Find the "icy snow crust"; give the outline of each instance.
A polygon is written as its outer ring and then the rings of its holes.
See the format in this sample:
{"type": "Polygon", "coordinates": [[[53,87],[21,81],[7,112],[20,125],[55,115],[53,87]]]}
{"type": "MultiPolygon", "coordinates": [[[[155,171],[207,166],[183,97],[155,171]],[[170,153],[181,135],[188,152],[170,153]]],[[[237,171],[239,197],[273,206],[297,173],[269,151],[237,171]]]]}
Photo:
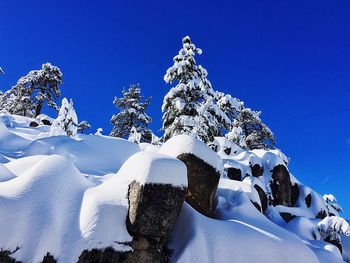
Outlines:
{"type": "MultiPolygon", "coordinates": [[[[136,180],[141,184],[152,183],[170,184],[184,188],[187,184],[185,164],[173,158],[183,153],[192,153],[222,173],[223,165],[237,167],[243,171],[243,182],[230,180],[223,172],[217,192],[218,208],[214,219],[202,215],[185,203],[182,211],[170,238],[169,248],[174,249],[171,262],[233,262],[247,263],[254,262],[293,262],[322,263],[343,262],[340,253],[333,245],[313,238],[318,223],[325,231],[338,221],[329,218],[327,222],[313,217],[321,209],[331,209],[320,195],[301,183],[291,176],[292,182],[299,184],[300,196],[295,207],[269,207],[265,216],[254,207],[251,201],[261,205],[258,194],[252,185],[257,184],[269,194],[268,183],[271,178],[271,170],[276,164],[287,165],[289,159],[279,151],[246,151],[222,138],[217,138],[218,154],[204,144],[189,136],[176,136],[160,147],[146,144],[139,145],[120,139],[106,136],[86,135],[50,137],[49,126],[40,125],[30,129],[29,124],[35,119],[0,114],[0,249],[15,252],[11,255],[17,260],[24,262],[40,262],[48,252],[60,263],[76,262],[82,251],[86,249],[112,247],[118,251],[129,251],[132,238],[126,228],[126,219],[128,211],[127,195],[129,182],[136,180]],[[264,168],[264,174],[258,178],[250,176],[250,165],[259,164],[264,168]],[[288,211],[299,216],[286,224],[278,213],[282,211],[288,211]],[[305,198],[309,193],[312,197],[313,203],[311,207],[306,207],[305,198]],[[231,148],[230,154],[225,153],[224,148],[231,148]]],[[[350,237],[342,236],[343,241],[344,259],[350,260],[350,237]]],[[[347,224],[343,223],[343,232],[348,233],[347,224]]],[[[332,202],[337,201],[328,196],[332,202]]]]}

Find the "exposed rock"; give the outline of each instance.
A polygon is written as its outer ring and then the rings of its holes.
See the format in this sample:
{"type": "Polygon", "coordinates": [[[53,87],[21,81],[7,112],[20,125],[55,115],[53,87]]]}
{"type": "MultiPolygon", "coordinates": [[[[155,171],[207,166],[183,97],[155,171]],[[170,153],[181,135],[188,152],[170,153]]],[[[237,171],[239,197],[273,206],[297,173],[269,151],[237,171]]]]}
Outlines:
{"type": "MultiPolygon", "coordinates": [[[[18,250],[16,250],[12,252],[5,250],[6,251],[2,250],[0,252],[0,263],[21,263],[21,261],[18,261],[11,257],[11,254],[15,253],[18,250]]],[[[56,263],[56,261],[53,256],[48,253],[43,257],[42,263],[56,263]]]]}
{"type": "Polygon", "coordinates": [[[255,165],[251,166],[252,175],[256,177],[262,176],[263,174],[263,167],[262,167],[258,164],[253,164],[255,165]]]}
{"type": "Polygon", "coordinates": [[[116,263],[123,262],[124,257],[123,253],[117,252],[112,248],[106,248],[104,249],[100,249],[84,250],[80,256],[77,262],[78,263],[116,263]]]}
{"type": "Polygon", "coordinates": [[[32,127],[36,127],[40,125],[36,122],[34,121],[33,121],[31,122],[30,122],[29,126],[32,127]]]}
{"type": "Polygon", "coordinates": [[[181,211],[183,202],[185,201],[186,189],[172,186],[173,185],[152,184],[140,185],[138,182],[134,181],[129,184],[129,212],[127,220],[128,231],[132,234],[161,237],[167,235],[168,231],[170,231],[174,225],[181,211]]]}
{"type": "Polygon", "coordinates": [[[127,219],[127,224],[128,230],[134,237],[131,246],[134,250],[125,254],[125,262],[131,263],[142,262],[148,263],[159,262],[164,262],[167,257],[167,252],[165,246],[167,235],[172,229],[181,211],[183,203],[186,197],[186,189],[167,184],[150,184],[142,185],[134,180],[129,186],[129,211],[127,219]]]}
{"type": "Polygon", "coordinates": [[[41,124],[49,126],[53,124],[49,121],[50,120],[44,119],[40,121],[43,123],[41,124]]]}
{"type": "Polygon", "coordinates": [[[232,180],[234,180],[241,181],[242,179],[242,173],[240,169],[232,167],[230,167],[226,169],[227,175],[228,178],[232,180]]]}
{"type": "Polygon", "coordinates": [[[231,153],[231,148],[224,148],[224,150],[222,150],[226,153],[224,154],[230,155],[231,153]]]}
{"type": "Polygon", "coordinates": [[[211,166],[199,158],[192,154],[188,153],[185,153],[178,156],[178,158],[185,163],[187,167],[188,185],[188,189],[187,193],[186,200],[191,206],[199,212],[207,216],[211,217],[214,215],[216,206],[215,198],[215,194],[217,189],[220,178],[220,173],[211,166]]]}
{"type": "Polygon", "coordinates": [[[259,186],[255,184],[254,187],[258,193],[261,203],[261,210],[264,214],[268,206],[268,201],[267,196],[263,189],[259,186]]]}
{"type": "Polygon", "coordinates": [[[291,191],[291,206],[295,206],[295,205],[298,200],[300,193],[299,186],[296,182],[293,186],[292,184],[291,191]]]}
{"type": "Polygon", "coordinates": [[[53,256],[48,253],[47,253],[43,259],[42,263],[55,263],[57,262],[54,258],[53,256]]]}
{"type": "Polygon", "coordinates": [[[309,208],[311,205],[312,198],[311,194],[308,194],[305,198],[305,202],[307,207],[309,208]]]}
{"type": "Polygon", "coordinates": [[[292,189],[291,191],[292,186],[289,173],[287,169],[284,165],[278,165],[273,169],[272,174],[273,181],[271,183],[271,187],[272,193],[274,200],[274,205],[283,205],[289,207],[293,206],[292,205],[292,189]]]}
{"type": "Polygon", "coordinates": [[[14,259],[9,256],[15,252],[16,251],[12,252],[5,250],[1,250],[0,253],[0,263],[19,263],[21,262],[14,260],[16,259],[14,259]]]}
{"type": "Polygon", "coordinates": [[[285,221],[287,223],[289,222],[297,216],[290,214],[292,213],[282,212],[280,214],[281,216],[285,221]]]}
{"type": "Polygon", "coordinates": [[[258,211],[262,213],[262,210],[259,204],[253,201],[250,202],[255,206],[255,207],[258,211]]]}

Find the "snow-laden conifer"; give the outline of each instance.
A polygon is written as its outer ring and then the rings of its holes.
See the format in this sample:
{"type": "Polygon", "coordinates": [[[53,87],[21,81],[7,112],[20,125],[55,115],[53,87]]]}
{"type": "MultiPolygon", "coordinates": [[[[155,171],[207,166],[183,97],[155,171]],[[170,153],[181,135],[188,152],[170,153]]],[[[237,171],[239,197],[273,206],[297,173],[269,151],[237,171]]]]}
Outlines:
{"type": "Polygon", "coordinates": [[[113,128],[110,134],[110,136],[118,137],[126,139],[130,139],[131,131],[136,131],[137,134],[141,134],[138,142],[152,142],[152,133],[148,126],[148,124],[153,120],[145,113],[150,103],[151,99],[150,97],[143,101],[143,97],[141,94],[141,90],[139,85],[130,85],[129,90],[123,89],[122,94],[124,95],[120,98],[115,97],[113,104],[119,109],[119,113],[112,116],[111,121],[113,128]]]}
{"type": "Polygon", "coordinates": [[[198,138],[205,142],[209,142],[213,140],[214,136],[222,135],[221,131],[230,121],[223,111],[216,105],[215,94],[210,82],[207,78],[208,73],[201,65],[197,65],[195,59],[195,55],[199,55],[203,52],[191,42],[191,38],[187,36],[182,39],[183,46],[173,60],[174,64],[167,71],[164,77],[164,81],[171,84],[177,82],[176,86],[172,87],[165,97],[162,105],[164,138],[166,140],[177,134],[192,134],[198,138]]]}
{"type": "Polygon", "coordinates": [[[11,114],[15,114],[30,117],[35,117],[39,115],[45,102],[50,107],[58,110],[59,108],[56,103],[56,100],[61,94],[59,87],[62,83],[62,74],[59,68],[48,63],[45,63],[40,70],[35,70],[31,71],[25,76],[20,78],[16,84],[16,85],[2,95],[0,102],[0,107],[11,114]]]}
{"type": "Polygon", "coordinates": [[[50,130],[51,136],[56,136],[65,135],[71,137],[77,134],[78,120],[77,115],[74,109],[72,100],[71,99],[69,103],[65,97],[62,101],[62,105],[59,111],[58,117],[55,119],[51,126],[50,130]]]}
{"type": "Polygon", "coordinates": [[[232,124],[232,131],[226,136],[231,140],[237,143],[242,147],[246,147],[250,149],[273,149],[275,146],[275,140],[274,135],[270,129],[262,122],[260,118],[261,112],[254,111],[249,108],[243,108],[239,113],[236,120],[232,124]]]}

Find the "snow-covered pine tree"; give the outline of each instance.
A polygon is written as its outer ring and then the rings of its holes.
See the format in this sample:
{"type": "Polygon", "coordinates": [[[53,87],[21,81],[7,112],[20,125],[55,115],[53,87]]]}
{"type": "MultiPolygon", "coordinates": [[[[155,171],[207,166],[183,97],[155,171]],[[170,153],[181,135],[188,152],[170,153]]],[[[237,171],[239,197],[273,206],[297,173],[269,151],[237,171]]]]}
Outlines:
{"type": "Polygon", "coordinates": [[[84,120],[79,123],[77,128],[78,132],[84,133],[84,130],[87,130],[91,128],[91,125],[86,121],[84,120]]]}
{"type": "Polygon", "coordinates": [[[20,78],[16,84],[8,91],[4,93],[0,102],[0,107],[12,114],[16,114],[31,117],[36,117],[41,113],[42,105],[46,102],[48,106],[58,110],[59,108],[55,102],[61,93],[59,87],[62,83],[62,74],[59,68],[48,63],[45,63],[40,70],[35,70],[31,71],[25,76],[20,78]]]}
{"type": "Polygon", "coordinates": [[[78,120],[77,115],[74,109],[72,100],[71,99],[69,103],[65,97],[62,101],[62,105],[59,111],[58,116],[54,121],[51,126],[50,130],[51,136],[61,136],[59,135],[67,136],[71,137],[77,134],[78,120]]]}
{"type": "Polygon", "coordinates": [[[250,149],[273,149],[275,146],[275,140],[274,135],[270,129],[261,121],[260,116],[261,112],[254,111],[249,108],[245,108],[240,111],[236,120],[232,124],[232,130],[231,134],[228,134],[228,137],[231,136],[231,140],[239,143],[241,147],[246,147],[250,149]],[[244,139],[244,145],[242,142],[244,139]]]}
{"type": "Polygon", "coordinates": [[[38,116],[41,112],[42,107],[44,102],[46,102],[48,106],[58,110],[58,107],[55,101],[61,94],[59,87],[62,83],[62,74],[59,68],[50,64],[51,63],[45,63],[40,70],[35,70],[31,71],[25,76],[19,79],[17,85],[22,86],[30,90],[31,97],[36,106],[35,112],[35,116],[38,116]]]}
{"type": "Polygon", "coordinates": [[[31,99],[30,95],[29,90],[17,87],[12,87],[11,89],[7,91],[1,96],[0,97],[0,110],[11,114],[30,117],[35,117],[35,105],[31,99]]]}
{"type": "Polygon", "coordinates": [[[207,71],[201,65],[197,65],[194,57],[201,54],[202,50],[196,47],[191,41],[190,37],[186,36],[182,40],[183,47],[173,59],[174,63],[167,71],[164,77],[164,81],[171,84],[177,81],[177,85],[171,89],[165,97],[162,107],[163,119],[164,141],[178,134],[192,134],[198,138],[205,142],[209,142],[213,140],[214,136],[218,136],[222,133],[221,129],[227,126],[230,121],[228,118],[216,104],[215,97],[215,93],[207,77],[207,71]]]}
{"type": "Polygon", "coordinates": [[[230,126],[234,120],[236,120],[239,114],[239,113],[243,108],[244,103],[239,100],[240,99],[234,98],[229,94],[225,94],[222,92],[215,91],[215,99],[218,106],[226,115],[229,119],[230,120],[229,127],[226,128],[228,129],[232,128],[230,126]]]}
{"type": "Polygon", "coordinates": [[[113,128],[110,134],[110,136],[118,137],[128,139],[130,135],[133,126],[137,133],[141,134],[140,142],[146,142],[150,143],[152,140],[152,133],[148,126],[148,124],[153,120],[145,113],[150,103],[151,97],[143,101],[143,97],[141,94],[141,90],[139,84],[136,85],[130,85],[129,90],[123,89],[122,94],[124,95],[120,98],[115,97],[113,104],[119,109],[119,113],[112,116],[111,121],[113,128]]]}

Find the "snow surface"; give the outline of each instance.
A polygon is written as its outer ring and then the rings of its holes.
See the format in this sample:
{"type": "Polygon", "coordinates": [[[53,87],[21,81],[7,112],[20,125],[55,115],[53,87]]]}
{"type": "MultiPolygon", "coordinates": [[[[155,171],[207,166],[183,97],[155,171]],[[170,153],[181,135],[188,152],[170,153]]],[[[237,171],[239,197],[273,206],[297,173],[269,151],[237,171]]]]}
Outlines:
{"type": "Polygon", "coordinates": [[[170,184],[174,186],[183,187],[187,187],[187,170],[185,164],[179,160],[162,154],[144,151],[135,154],[128,159],[124,164],[119,171],[117,175],[122,176],[129,177],[131,182],[134,180],[138,182],[142,185],[149,184],[170,184]]]}
{"type": "Polygon", "coordinates": [[[161,146],[159,153],[167,154],[176,158],[180,155],[185,153],[194,154],[194,155],[213,167],[217,171],[221,173],[223,166],[222,160],[218,154],[209,148],[206,144],[190,135],[178,135],[173,137],[161,146]]]}
{"type": "MultiPolygon", "coordinates": [[[[253,262],[294,262],[321,263],[343,262],[340,252],[335,246],[321,240],[319,226],[336,227],[344,233],[349,233],[348,225],[340,219],[330,218],[322,222],[314,216],[321,210],[331,211],[338,217],[338,212],[327,203],[321,195],[301,183],[291,174],[291,181],[299,185],[300,195],[294,207],[270,206],[264,215],[255,208],[252,202],[261,203],[254,185],[258,185],[270,194],[269,184],[273,167],[280,164],[287,166],[289,160],[280,150],[265,151],[261,150],[247,151],[223,138],[216,138],[218,154],[203,143],[188,135],[178,135],[159,147],[144,143],[139,145],[122,139],[99,135],[77,135],[72,138],[65,136],[50,136],[49,126],[28,127],[33,119],[0,113],[0,249],[14,252],[13,257],[24,262],[40,262],[47,253],[53,255],[59,263],[76,262],[82,251],[86,249],[112,247],[118,251],[127,251],[132,248],[127,245],[132,239],[126,228],[126,219],[128,211],[128,185],[133,179],[141,183],[156,183],[171,184],[182,187],[187,186],[186,169],[185,164],[174,158],[183,153],[192,153],[221,172],[224,167],[235,167],[241,169],[244,178],[242,182],[229,180],[223,172],[216,195],[218,203],[215,218],[209,218],[202,215],[185,203],[176,225],[171,234],[168,247],[174,250],[172,262],[230,262],[248,263],[253,262]],[[251,167],[254,163],[261,165],[264,170],[263,175],[257,178],[251,176],[251,167]],[[285,211],[298,216],[286,224],[279,213],[285,211]],[[305,203],[305,197],[310,194],[312,198],[312,205],[308,208],[305,203]],[[230,155],[225,152],[226,148],[231,148],[230,155]]],[[[350,239],[342,234],[344,260],[350,263],[350,239]]],[[[329,201],[336,202],[335,198],[328,196],[329,201]]]]}

